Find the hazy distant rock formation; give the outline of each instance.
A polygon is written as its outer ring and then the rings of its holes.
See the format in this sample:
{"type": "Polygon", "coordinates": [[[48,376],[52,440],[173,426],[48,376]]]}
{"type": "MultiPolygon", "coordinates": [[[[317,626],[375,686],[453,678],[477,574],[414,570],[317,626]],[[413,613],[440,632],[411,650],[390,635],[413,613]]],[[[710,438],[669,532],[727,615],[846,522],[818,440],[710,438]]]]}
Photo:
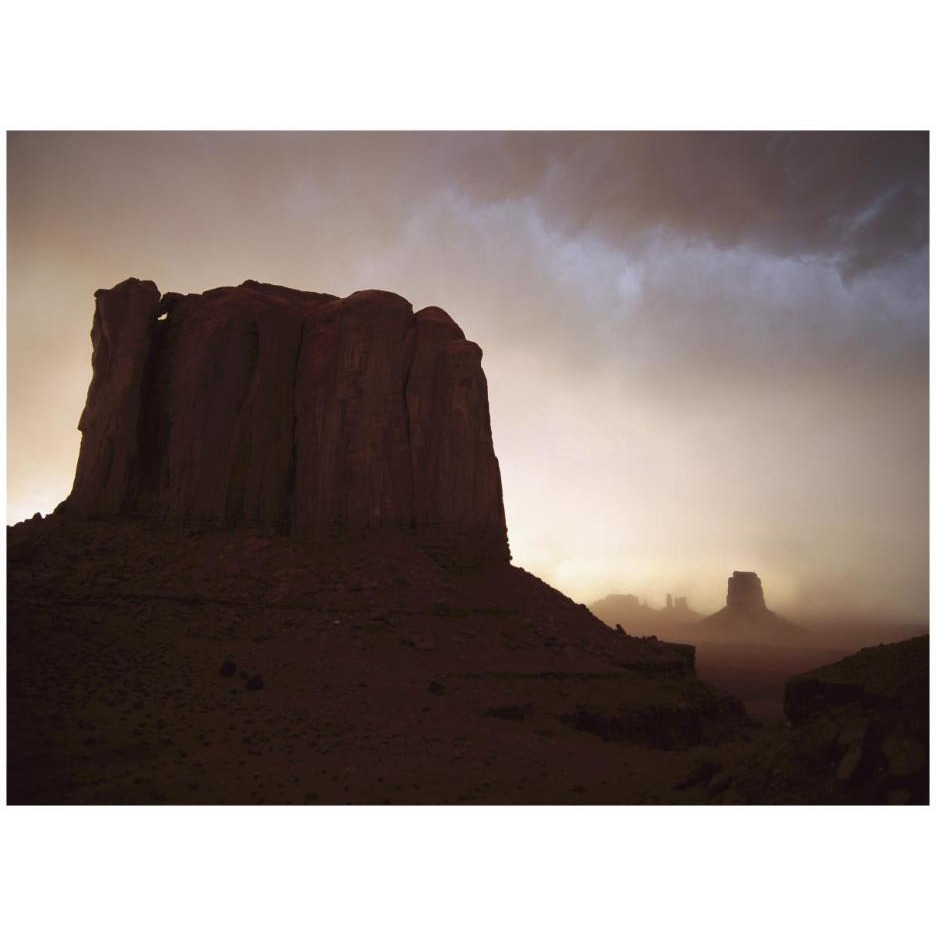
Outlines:
{"type": "Polygon", "coordinates": [[[729,579],[726,603],[727,609],[740,613],[756,614],[766,610],[761,582],[758,575],[752,572],[735,571],[729,579]]]}
{"type": "Polygon", "coordinates": [[[81,421],[82,442],[74,487],[63,509],[78,519],[130,516],[263,525],[313,536],[389,527],[411,529],[419,543],[434,553],[470,560],[509,561],[499,466],[493,450],[482,352],[442,309],[433,307],[417,312],[400,296],[370,289],[344,298],[248,281],[194,295],[161,294],[153,282],[129,279],[108,290],[98,290],[92,331],[93,375],[81,421]]]}
{"type": "Polygon", "coordinates": [[[682,639],[681,628],[699,620],[703,616],[690,608],[686,597],[677,597],[667,594],[665,608],[658,609],[652,607],[633,594],[610,594],[588,606],[593,614],[610,626],[620,626],[629,634],[644,636],[658,636],[664,639],[672,637],[682,639]]]}
{"type": "Polygon", "coordinates": [[[611,627],[621,626],[627,633],[689,643],[784,643],[802,640],[804,632],[767,608],[760,577],[755,572],[735,571],[729,579],[725,608],[707,617],[690,608],[686,597],[667,594],[665,607],[654,609],[634,595],[611,594],[591,604],[589,610],[611,627]]]}
{"type": "Polygon", "coordinates": [[[782,642],[796,638],[802,631],[767,608],[760,579],[755,572],[734,571],[729,579],[725,608],[698,622],[692,629],[693,638],[700,641],[753,642],[782,642]]]}

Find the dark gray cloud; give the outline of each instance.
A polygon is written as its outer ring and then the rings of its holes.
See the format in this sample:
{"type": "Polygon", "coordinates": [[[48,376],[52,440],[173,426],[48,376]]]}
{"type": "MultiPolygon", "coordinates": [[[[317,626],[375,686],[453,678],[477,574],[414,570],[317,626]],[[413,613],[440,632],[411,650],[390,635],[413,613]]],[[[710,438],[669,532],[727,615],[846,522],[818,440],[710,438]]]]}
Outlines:
{"type": "Polygon", "coordinates": [[[726,249],[744,245],[781,256],[828,259],[847,277],[901,260],[925,248],[928,242],[928,133],[743,133],[675,133],[515,134],[450,137],[448,148],[459,179],[474,195],[493,200],[533,197],[554,223],[572,235],[588,229],[626,247],[660,232],[726,249]]]}

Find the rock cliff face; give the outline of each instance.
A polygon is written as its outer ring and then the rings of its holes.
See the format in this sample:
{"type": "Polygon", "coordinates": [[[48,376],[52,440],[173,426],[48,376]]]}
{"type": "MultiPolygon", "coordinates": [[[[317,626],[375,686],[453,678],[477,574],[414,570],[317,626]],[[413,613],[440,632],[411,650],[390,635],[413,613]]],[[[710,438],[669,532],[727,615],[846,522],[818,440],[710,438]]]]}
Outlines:
{"type": "Polygon", "coordinates": [[[404,298],[382,291],[360,291],[344,299],[249,281],[195,295],[161,294],[154,283],[132,279],[98,292],[92,332],[93,376],[81,422],[82,442],[74,486],[63,510],[75,518],[141,517],[265,526],[309,537],[327,537],[376,528],[404,528],[434,555],[470,562],[508,562],[509,554],[498,463],[494,453],[481,351],[442,309],[431,307],[416,313],[404,298]]]}

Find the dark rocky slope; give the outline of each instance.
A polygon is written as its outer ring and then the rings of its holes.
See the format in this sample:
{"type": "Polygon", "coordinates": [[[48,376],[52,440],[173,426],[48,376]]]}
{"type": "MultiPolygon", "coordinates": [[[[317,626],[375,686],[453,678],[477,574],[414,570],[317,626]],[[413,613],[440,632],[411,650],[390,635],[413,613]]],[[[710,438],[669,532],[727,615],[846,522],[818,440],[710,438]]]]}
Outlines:
{"type": "Polygon", "coordinates": [[[692,649],[615,634],[573,601],[511,565],[455,570],[436,561],[401,530],[382,530],[344,542],[323,542],[208,524],[179,526],[144,520],[79,521],[53,517],[19,524],[9,533],[9,798],[14,803],[511,803],[666,802],[692,760],[690,747],[734,736],[749,724],[738,702],[704,686],[694,675],[692,649]]]}

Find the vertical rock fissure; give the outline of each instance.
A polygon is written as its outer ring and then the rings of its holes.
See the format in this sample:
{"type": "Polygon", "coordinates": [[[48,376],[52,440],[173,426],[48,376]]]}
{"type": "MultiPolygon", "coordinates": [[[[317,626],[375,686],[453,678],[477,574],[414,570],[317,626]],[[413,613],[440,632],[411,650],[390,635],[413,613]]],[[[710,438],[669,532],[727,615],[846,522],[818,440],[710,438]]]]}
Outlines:
{"type": "Polygon", "coordinates": [[[299,441],[298,436],[298,410],[297,391],[299,371],[299,365],[306,329],[307,313],[303,315],[292,363],[292,385],[290,395],[292,409],[290,450],[291,456],[288,466],[286,488],[287,494],[286,511],[283,524],[285,532],[296,530],[297,525],[297,470],[299,441]]]}
{"type": "Polygon", "coordinates": [[[167,438],[166,420],[163,414],[165,402],[163,391],[163,379],[166,366],[165,354],[168,338],[169,320],[165,318],[155,322],[141,388],[141,401],[137,433],[138,441],[138,460],[134,486],[128,493],[128,501],[123,509],[132,513],[145,507],[145,499],[155,493],[159,484],[159,469],[167,438]]]}
{"type": "Polygon", "coordinates": [[[235,525],[244,520],[247,480],[253,454],[253,436],[250,413],[243,413],[254,395],[259,376],[260,337],[258,324],[255,318],[248,328],[246,337],[248,350],[246,372],[241,395],[235,411],[234,428],[230,443],[229,466],[224,512],[225,523],[235,525]]]}
{"type": "Polygon", "coordinates": [[[416,529],[416,507],[418,495],[416,477],[415,454],[413,447],[413,435],[411,423],[411,415],[408,394],[410,378],[418,350],[418,328],[416,328],[414,315],[413,326],[408,335],[412,337],[412,352],[407,363],[403,382],[402,397],[406,437],[406,444],[409,457],[410,501],[410,514],[408,526],[412,529],[416,529]]]}

